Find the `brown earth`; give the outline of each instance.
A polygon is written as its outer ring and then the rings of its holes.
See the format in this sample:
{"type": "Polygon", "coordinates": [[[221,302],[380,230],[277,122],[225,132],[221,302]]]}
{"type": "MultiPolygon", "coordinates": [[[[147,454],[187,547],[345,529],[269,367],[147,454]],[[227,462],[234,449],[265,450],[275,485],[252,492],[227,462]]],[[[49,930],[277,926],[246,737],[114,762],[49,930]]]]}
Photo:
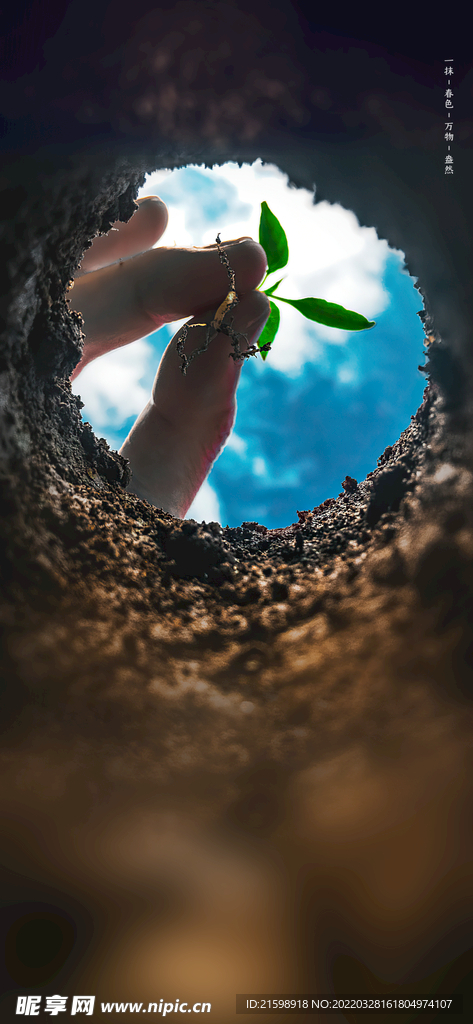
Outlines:
{"type": "MultiPolygon", "coordinates": [[[[126,27],[101,5],[70,4],[64,19],[24,22],[12,34],[9,77],[1,95],[10,104],[2,177],[2,261],[9,281],[2,298],[1,382],[2,454],[3,701],[2,806],[6,957],[2,1022],[15,1019],[15,995],[91,992],[101,1001],[211,1000],[211,1020],[235,1020],[235,993],[446,993],[471,991],[471,729],[473,569],[471,274],[471,125],[463,114],[471,100],[473,76],[459,63],[455,177],[443,175],[443,62],[406,56],[372,42],[310,32],[303,6],[256,4],[184,2],[151,10],[134,4],[134,22],[126,27]],[[82,348],[79,318],[66,307],[65,292],[86,246],[116,219],[128,220],[144,173],[161,167],[259,158],[277,164],[294,182],[350,209],[405,254],[424,301],[429,380],[421,409],[363,483],[346,478],[339,498],[293,515],[299,520],[278,531],[250,522],[237,529],[178,521],[126,492],[127,464],[85,425],[67,379],[82,348]]],[[[270,1015],[271,1020],[299,1021],[306,1015],[270,1015]]]]}

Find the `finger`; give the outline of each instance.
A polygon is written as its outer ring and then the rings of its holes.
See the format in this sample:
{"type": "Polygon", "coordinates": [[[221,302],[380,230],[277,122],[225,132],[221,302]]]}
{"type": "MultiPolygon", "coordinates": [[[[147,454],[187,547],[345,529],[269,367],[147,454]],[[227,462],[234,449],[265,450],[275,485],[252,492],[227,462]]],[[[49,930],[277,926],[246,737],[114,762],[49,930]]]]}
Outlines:
{"type": "MultiPolygon", "coordinates": [[[[229,291],[230,281],[217,249],[193,249],[157,248],[124,262],[103,268],[76,281],[68,294],[70,306],[82,314],[86,339],[82,360],[74,372],[74,378],[90,360],[106,352],[146,336],[167,323],[210,309],[216,309],[229,291]]],[[[229,244],[225,249],[235,274],[237,291],[240,296],[254,289],[263,278],[267,263],[264,249],[249,237],[239,242],[229,244]]]]}
{"type": "Polygon", "coordinates": [[[78,275],[89,273],[114,263],[120,259],[126,259],[148,250],[156,243],[165,231],[168,221],[168,211],[163,201],[158,196],[150,196],[137,200],[138,208],[126,224],[118,221],[113,224],[108,234],[97,237],[84,255],[78,275]]]}
{"type": "MultiPolygon", "coordinates": [[[[207,351],[196,357],[185,378],[180,371],[180,360],[176,350],[176,335],[166,350],[157,373],[151,400],[138,419],[120,452],[131,461],[132,479],[128,489],[153,504],[181,518],[185,515],[233,426],[236,407],[235,394],[242,367],[230,357],[231,348],[229,338],[220,333],[212,341],[207,351]]],[[[249,292],[241,301],[235,311],[234,329],[247,335],[247,345],[254,344],[261,333],[270,311],[269,301],[262,292],[249,292]]],[[[197,327],[189,333],[192,346],[202,344],[206,330],[197,327]]]]}
{"type": "MultiPolygon", "coordinates": [[[[214,312],[230,289],[230,280],[226,268],[222,263],[217,246],[200,249],[158,249],[139,257],[140,262],[137,286],[140,306],[156,326],[213,308],[214,312]]],[[[264,276],[267,266],[266,254],[261,246],[246,235],[239,241],[227,243],[224,248],[235,275],[236,290],[240,296],[256,288],[264,276]]]]}

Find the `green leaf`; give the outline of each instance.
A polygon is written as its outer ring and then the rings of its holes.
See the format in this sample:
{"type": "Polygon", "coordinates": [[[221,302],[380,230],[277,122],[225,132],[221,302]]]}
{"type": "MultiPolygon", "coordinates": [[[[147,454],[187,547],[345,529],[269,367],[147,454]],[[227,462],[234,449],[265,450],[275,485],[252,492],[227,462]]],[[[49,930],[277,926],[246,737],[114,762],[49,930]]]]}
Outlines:
{"type": "MultiPolygon", "coordinates": [[[[265,326],[257,342],[259,348],[267,344],[272,344],[279,328],[280,316],[279,309],[270,301],[270,314],[265,326]]],[[[261,352],[262,360],[266,359],[270,351],[261,352]]]]}
{"type": "Polygon", "coordinates": [[[289,256],[287,239],[284,230],[276,217],[269,208],[267,203],[264,200],[261,204],[261,212],[259,228],[259,242],[265,251],[268,262],[268,268],[267,275],[287,265],[289,256]]]}
{"type": "Polygon", "coordinates": [[[363,315],[346,309],[340,305],[316,298],[306,298],[298,300],[285,299],[278,295],[273,297],[278,301],[282,301],[291,305],[307,318],[323,325],[350,331],[359,331],[375,327],[375,321],[369,321],[363,315]]]}
{"type": "Polygon", "coordinates": [[[273,294],[276,289],[282,282],[285,278],[284,276],[283,278],[278,281],[273,285],[269,288],[263,290],[265,294],[269,296],[273,294]]]}

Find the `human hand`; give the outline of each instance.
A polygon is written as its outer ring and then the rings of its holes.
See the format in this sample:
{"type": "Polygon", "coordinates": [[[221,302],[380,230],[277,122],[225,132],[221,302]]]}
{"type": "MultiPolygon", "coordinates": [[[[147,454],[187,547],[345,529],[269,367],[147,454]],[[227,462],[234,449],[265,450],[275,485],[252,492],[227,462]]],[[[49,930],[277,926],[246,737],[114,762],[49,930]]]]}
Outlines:
{"type": "MultiPolygon", "coordinates": [[[[86,338],[82,357],[71,378],[75,379],[87,363],[101,355],[147,335],[167,323],[194,314],[189,323],[208,323],[229,290],[229,281],[216,244],[201,248],[150,248],[164,232],[169,217],[164,202],[154,196],[139,200],[139,208],[127,224],[116,222],[108,235],[97,238],[86,253],[68,298],[72,308],[82,313],[86,338]]],[[[169,344],[160,363],[149,402],[139,416],[120,451],[130,462],[132,478],[128,489],[153,504],[183,518],[233,427],[236,409],[235,395],[242,366],[231,358],[230,339],[218,333],[206,351],[193,362],[186,377],[181,374],[175,338],[169,344]]],[[[247,346],[254,344],[264,328],[270,309],[268,298],[256,289],[266,271],[266,256],[261,246],[248,237],[222,242],[235,274],[239,302],[234,311],[234,330],[247,336],[247,346]]],[[[199,347],[205,338],[205,328],[195,328],[189,334],[188,346],[199,347]]]]}

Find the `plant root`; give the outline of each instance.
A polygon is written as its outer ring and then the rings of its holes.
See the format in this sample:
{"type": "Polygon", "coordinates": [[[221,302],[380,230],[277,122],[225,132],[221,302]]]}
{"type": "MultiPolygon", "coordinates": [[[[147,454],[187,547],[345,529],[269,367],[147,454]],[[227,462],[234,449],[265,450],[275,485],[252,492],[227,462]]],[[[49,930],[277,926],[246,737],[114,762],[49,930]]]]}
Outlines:
{"type": "Polygon", "coordinates": [[[212,320],[207,324],[185,324],[179,333],[176,348],[181,361],[181,372],[186,375],[188,367],[194,358],[207,350],[211,342],[219,333],[227,336],[230,340],[233,351],[228,354],[236,362],[242,362],[261,351],[270,351],[271,342],[259,348],[255,344],[242,351],[240,347],[240,340],[248,342],[246,334],[236,332],[233,328],[234,316],[226,324],[225,319],[239,301],[235,286],[235,273],[229,262],[226,251],[221,245],[220,233],[216,239],[220,260],[226,268],[230,283],[230,288],[225,299],[218,308],[212,320]],[[189,330],[197,327],[207,327],[204,344],[187,355],[184,350],[189,330]]]}

